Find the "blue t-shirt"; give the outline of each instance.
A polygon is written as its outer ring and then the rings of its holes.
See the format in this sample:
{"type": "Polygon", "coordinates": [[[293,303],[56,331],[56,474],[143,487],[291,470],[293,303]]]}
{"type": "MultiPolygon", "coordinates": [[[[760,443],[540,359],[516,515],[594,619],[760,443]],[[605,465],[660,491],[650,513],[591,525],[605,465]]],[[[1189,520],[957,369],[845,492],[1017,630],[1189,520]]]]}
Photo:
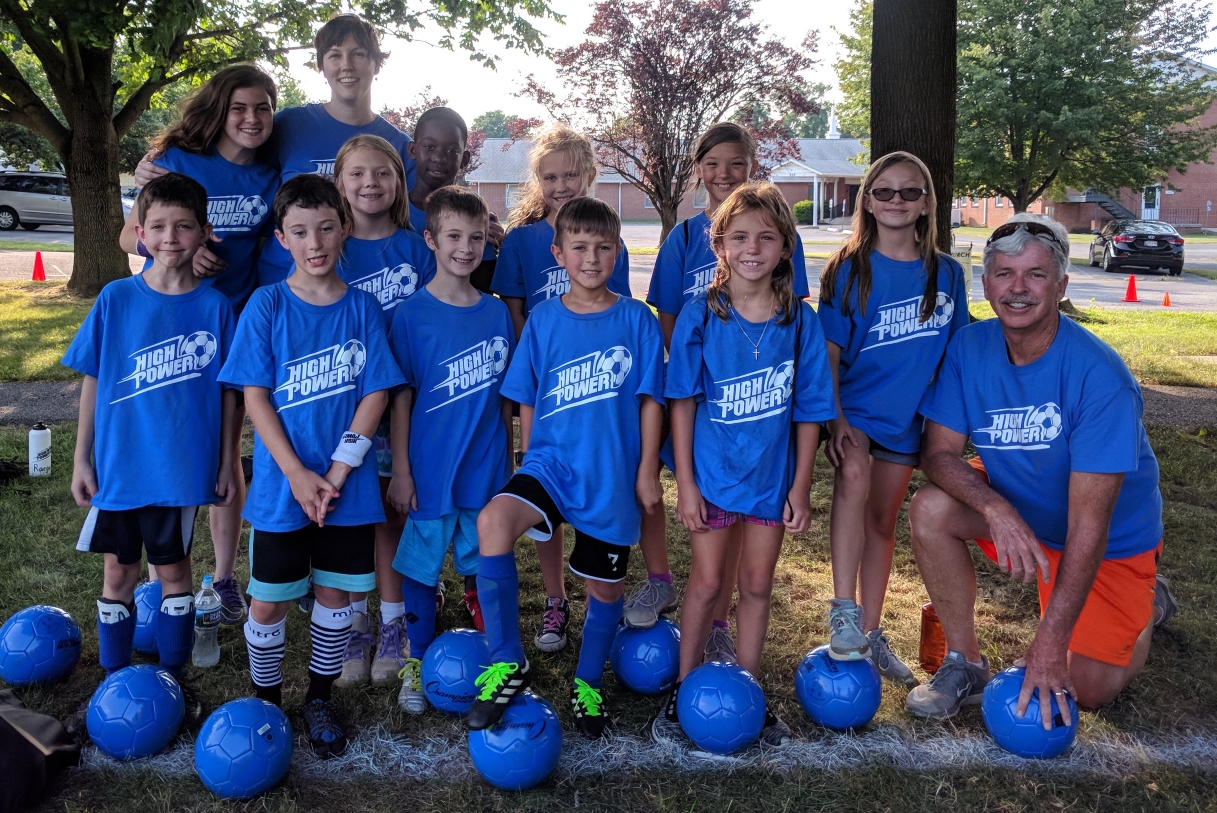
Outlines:
{"type": "MultiPolygon", "coordinates": [[[[305,467],[323,477],[332,464],[331,455],[354,417],[358,404],[368,394],[400,386],[404,381],[389,348],[379,305],[372,297],[349,286],[341,300],[326,306],[311,305],[298,298],[284,282],[256,290],[242,315],[231,354],[221,373],[221,381],[235,387],[256,386],[270,389],[272,403],[297,456],[305,467]]],[[[308,517],[292,495],[289,481],[255,432],[254,474],[243,515],[257,531],[288,532],[309,525],[308,517]]],[[[367,458],[348,477],[325,523],[337,526],[353,526],[384,521],[376,462],[367,458]]]]}
{"type": "Polygon", "coordinates": [[[658,322],[646,304],[623,295],[606,310],[591,314],[574,314],[557,298],[539,304],[527,320],[501,392],[504,397],[535,408],[528,451],[518,472],[538,479],[565,518],[578,530],[611,544],[632,545],[639,540],[641,513],[635,487],[641,455],[640,408],[644,395],[662,403],[663,377],[663,339],[658,322]]]}
{"type": "MultiPolygon", "coordinates": [[[[646,300],[662,313],[678,315],[690,300],[707,289],[716,272],[717,258],[712,249],[709,235],[710,218],[703,212],[676,225],[665,239],[657,256],[646,300]]],[[[800,237],[796,236],[795,250],[791,258],[794,272],[792,282],[795,294],[800,298],[809,297],[809,291],[803,245],[800,237]]]]}
{"type": "Polygon", "coordinates": [[[374,296],[383,310],[386,332],[392,323],[394,310],[433,278],[436,270],[435,257],[420,235],[404,229],[398,229],[389,237],[376,240],[346,239],[337,268],[338,275],[350,285],[374,296]]]}
{"type": "Polygon", "coordinates": [[[419,520],[433,520],[453,513],[457,509],[480,510],[510,477],[508,437],[499,394],[514,341],[514,331],[507,307],[494,297],[483,294],[476,305],[460,307],[441,302],[424,289],[397,308],[389,339],[408,386],[416,390],[411,417],[409,456],[420,507],[409,515],[419,520]]]}
{"type": "MultiPolygon", "coordinates": [[[[256,286],[257,278],[255,263],[259,242],[264,238],[273,238],[274,225],[271,205],[279,184],[279,172],[273,168],[258,162],[244,165],[231,163],[213,148],[203,156],[171,146],[153,162],[159,167],[191,177],[203,186],[208,196],[208,219],[219,242],[210,242],[207,247],[228,264],[217,276],[201,279],[202,283],[224,294],[235,311],[239,311],[256,286]]],[[[143,270],[151,268],[153,260],[148,257],[143,270]]]]}
{"type": "Polygon", "coordinates": [[[102,290],[63,358],[63,364],[98,381],[95,412],[94,462],[99,490],[90,503],[103,510],[116,511],[151,506],[195,506],[215,502],[221,443],[222,389],[218,376],[232,345],[235,319],[226,297],[202,284],[187,294],[167,295],[152,290],[141,275],[109,283],[102,290]]]}
{"type": "Polygon", "coordinates": [[[843,315],[842,303],[851,262],[847,259],[838,270],[834,300],[820,305],[818,313],[825,338],[841,348],[838,381],[841,409],[851,426],[857,427],[878,444],[897,453],[912,454],[919,450],[922,423],[917,414],[918,403],[937,371],[951,337],[970,322],[962,268],[950,257],[939,256],[937,305],[929,321],[920,322],[920,310],[927,280],[923,261],[894,261],[875,251],[871,253],[872,288],[863,314],[858,302],[858,285],[850,291],[851,314],[843,315]]]}
{"type": "MultiPolygon", "coordinates": [[[[552,253],[554,230],[547,221],[542,220],[536,223],[511,229],[506,235],[500,250],[491,285],[493,291],[504,297],[521,298],[525,300],[525,313],[529,314],[540,303],[570,291],[570,282],[566,269],[556,263],[552,253]]],[[[629,263],[628,252],[623,241],[607,286],[610,291],[626,297],[632,297],[629,282],[629,263]]]]}
{"type": "MultiPolygon", "coordinates": [[[[409,203],[410,215],[410,230],[421,236],[426,229],[426,220],[425,211],[416,207],[412,201],[409,203]]],[[[487,240],[484,247],[483,256],[483,262],[490,260],[494,260],[496,256],[493,245],[487,240]]]]}
{"type": "Polygon", "coordinates": [[[1018,366],[1011,363],[999,321],[995,318],[968,326],[952,340],[940,372],[920,406],[924,417],[970,439],[984,462],[992,488],[1010,502],[1045,546],[1062,551],[1067,539],[1070,472],[1126,473],[1111,519],[1105,559],[1124,558],[1154,549],[1164,536],[1158,465],[1142,423],[1143,403],[1140,389],[1122,360],[1106,343],[1062,315],[1057,334],[1047,352],[1030,364],[1018,366]]]}
{"type": "Polygon", "coordinates": [[[764,325],[745,321],[733,309],[725,322],[707,309],[705,294],[700,294],[680,311],[673,334],[665,390],[667,400],[694,398],[697,405],[693,441],[694,478],[705,500],[725,510],[780,521],[796,468],[793,422],[821,422],[837,417],[823,335],[810,305],[800,300],[796,318],[787,326],[771,321],[764,325]]]}

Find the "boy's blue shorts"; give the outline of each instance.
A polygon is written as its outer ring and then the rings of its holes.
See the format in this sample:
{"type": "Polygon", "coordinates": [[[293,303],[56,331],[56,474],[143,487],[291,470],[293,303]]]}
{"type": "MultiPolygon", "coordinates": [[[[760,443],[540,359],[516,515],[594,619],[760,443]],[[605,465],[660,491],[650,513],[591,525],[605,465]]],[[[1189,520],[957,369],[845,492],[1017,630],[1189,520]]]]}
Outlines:
{"type": "Polygon", "coordinates": [[[392,565],[393,569],[424,585],[437,585],[449,545],[453,547],[454,568],[460,576],[477,575],[479,556],[477,528],[478,510],[458,509],[454,512],[434,520],[419,520],[408,518],[392,565]]]}

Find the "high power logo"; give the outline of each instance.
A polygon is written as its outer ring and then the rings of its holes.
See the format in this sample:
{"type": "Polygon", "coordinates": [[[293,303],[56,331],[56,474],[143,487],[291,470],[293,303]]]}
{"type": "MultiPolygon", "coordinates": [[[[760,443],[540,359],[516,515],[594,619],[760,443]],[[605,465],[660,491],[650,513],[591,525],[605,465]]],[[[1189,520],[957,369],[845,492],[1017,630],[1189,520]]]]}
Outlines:
{"type": "Polygon", "coordinates": [[[310,163],[314,165],[313,173],[332,179],[334,175],[335,158],[330,158],[326,159],[310,159],[310,163]]]}
{"type": "Polygon", "coordinates": [[[794,372],[794,360],[788,360],[774,367],[767,367],[741,376],[714,382],[718,397],[710,401],[711,421],[728,424],[756,421],[784,413],[792,391],[794,372]]]}
{"type": "Polygon", "coordinates": [[[895,344],[914,339],[938,336],[941,330],[949,326],[954,315],[955,304],[949,295],[939,291],[934,311],[930,318],[923,322],[919,319],[923,297],[919,296],[881,307],[878,312],[876,323],[869,329],[867,339],[862,352],[879,347],[895,344]]]}
{"type": "Polygon", "coordinates": [[[352,390],[356,385],[355,381],[366,365],[366,350],[362,342],[353,339],[341,344],[335,344],[324,349],[284,363],[286,380],[275,389],[275,394],[282,394],[279,411],[352,390]]]}
{"type": "Polygon", "coordinates": [[[351,285],[376,297],[384,311],[395,307],[402,301],[412,295],[418,290],[420,277],[416,269],[407,262],[398,265],[384,268],[367,276],[351,281],[351,285]]]}
{"type": "Polygon", "coordinates": [[[247,232],[257,229],[264,221],[269,211],[269,206],[260,195],[208,196],[208,219],[215,230],[222,232],[247,232]]]}
{"type": "Polygon", "coordinates": [[[547,299],[563,295],[570,291],[570,282],[568,274],[565,268],[556,265],[544,270],[541,276],[545,280],[541,287],[533,292],[532,296],[547,299]]]}
{"type": "Polygon", "coordinates": [[[136,351],[129,356],[134,366],[133,371],[117,383],[131,385],[135,390],[110,402],[115,403],[166,386],[201,377],[200,371],[209,365],[216,355],[218,343],[214,335],[206,331],[197,331],[166,339],[136,351]]]}
{"type": "Polygon", "coordinates": [[[683,292],[686,299],[697,296],[707,290],[714,277],[717,267],[717,260],[686,272],[685,279],[689,284],[683,292]]]}
{"type": "Polygon", "coordinates": [[[507,366],[509,347],[507,339],[501,336],[496,336],[489,340],[480,342],[439,363],[446,371],[446,378],[432,388],[431,392],[440,392],[447,397],[443,402],[426,410],[428,413],[488,387],[497,381],[497,377],[507,366]]]}
{"type": "Polygon", "coordinates": [[[628,349],[622,346],[614,346],[602,351],[597,351],[572,360],[551,370],[556,376],[556,381],[544,397],[553,400],[553,407],[542,418],[570,408],[605,399],[616,397],[632,368],[632,357],[628,349]]]}
{"type": "Polygon", "coordinates": [[[1063,433],[1063,421],[1061,411],[1056,403],[1050,402],[1037,407],[1020,407],[987,411],[992,423],[988,426],[973,430],[972,439],[975,448],[1036,450],[1050,448],[1051,442],[1063,433]]]}

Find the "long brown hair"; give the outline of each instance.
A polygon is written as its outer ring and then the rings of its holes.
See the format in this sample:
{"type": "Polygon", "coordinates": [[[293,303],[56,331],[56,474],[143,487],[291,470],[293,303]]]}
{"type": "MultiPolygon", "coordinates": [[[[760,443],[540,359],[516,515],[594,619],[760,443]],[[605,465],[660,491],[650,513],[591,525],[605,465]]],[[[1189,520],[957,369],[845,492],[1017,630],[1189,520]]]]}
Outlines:
{"type": "MultiPolygon", "coordinates": [[[[749,178],[757,163],[757,150],[755,141],[750,133],[742,126],[733,122],[717,122],[700,135],[694,146],[692,157],[695,165],[699,165],[713,148],[722,144],[731,143],[741,144],[745,149],[750,165],[748,174],[749,178]]],[[[704,183],[699,171],[697,183],[698,187],[704,183]]]]}
{"type": "Polygon", "coordinates": [[[722,243],[734,219],[748,212],[757,211],[774,226],[781,235],[787,255],[779,261],[771,276],[771,286],[778,308],[777,324],[786,325],[793,321],[800,303],[793,290],[793,278],[794,268],[791,256],[797,245],[797,230],[792,211],[781,192],[770,182],[744,184],[729,194],[711,218],[710,234],[711,242],[718,260],[715,275],[706,291],[707,305],[712,312],[724,321],[729,318],[728,308],[731,304],[729,283],[731,271],[722,248],[722,243]]]}
{"type": "Polygon", "coordinates": [[[152,146],[155,150],[162,152],[169,147],[175,147],[196,154],[204,154],[211,148],[222,132],[226,121],[230,100],[234,91],[244,88],[256,88],[264,90],[268,94],[273,110],[277,105],[277,89],[273,79],[254,65],[242,64],[227,67],[219,71],[206,83],[182,102],[179,119],[154,139],[152,146]]]}
{"type": "Polygon", "coordinates": [[[919,316],[921,323],[931,319],[937,302],[939,251],[937,247],[936,196],[931,176],[927,167],[922,160],[908,152],[898,151],[882,156],[870,165],[857,195],[855,212],[852,219],[852,234],[842,247],[827,261],[820,278],[820,302],[829,304],[835,296],[838,272],[847,259],[851,263],[842,298],[842,314],[847,315],[853,310],[849,300],[853,287],[857,287],[860,313],[864,315],[872,284],[870,257],[877,239],[877,223],[872,212],[866,210],[863,203],[875,180],[887,169],[898,163],[913,164],[921,174],[927,194],[926,212],[917,219],[914,229],[914,240],[922,253],[927,279],[919,316]]]}
{"type": "Polygon", "coordinates": [[[334,182],[338,189],[343,202],[343,206],[349,222],[354,222],[354,213],[343,189],[342,178],[346,164],[352,153],[360,149],[368,149],[378,151],[385,156],[393,170],[396,180],[395,198],[389,209],[389,217],[398,228],[410,229],[410,213],[404,166],[399,153],[389,142],[380,136],[361,134],[348,139],[339,150],[334,162],[334,182]]]}
{"type": "Polygon", "coordinates": [[[543,132],[534,142],[529,154],[529,178],[523,185],[519,202],[509,215],[507,229],[530,225],[545,219],[549,213],[541,191],[539,163],[546,157],[552,154],[565,151],[570,155],[577,170],[584,179],[584,184],[591,195],[598,172],[593,145],[589,138],[559,121],[543,132]]]}

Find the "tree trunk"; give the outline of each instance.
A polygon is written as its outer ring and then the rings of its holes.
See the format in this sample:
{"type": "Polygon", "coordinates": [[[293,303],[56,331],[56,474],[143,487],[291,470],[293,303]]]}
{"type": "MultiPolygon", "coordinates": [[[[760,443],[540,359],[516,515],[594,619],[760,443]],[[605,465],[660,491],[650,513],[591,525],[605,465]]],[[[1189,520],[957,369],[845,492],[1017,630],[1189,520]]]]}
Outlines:
{"type": "Polygon", "coordinates": [[[956,112],[956,0],[874,0],[873,15],[871,91],[871,159],[899,150],[910,152],[923,160],[931,172],[936,193],[939,248],[950,249],[956,112]]]}
{"type": "Polygon", "coordinates": [[[674,197],[664,201],[656,206],[656,210],[659,212],[661,220],[661,232],[659,240],[660,247],[668,235],[678,222],[678,208],[682,197],[674,197]]]}

